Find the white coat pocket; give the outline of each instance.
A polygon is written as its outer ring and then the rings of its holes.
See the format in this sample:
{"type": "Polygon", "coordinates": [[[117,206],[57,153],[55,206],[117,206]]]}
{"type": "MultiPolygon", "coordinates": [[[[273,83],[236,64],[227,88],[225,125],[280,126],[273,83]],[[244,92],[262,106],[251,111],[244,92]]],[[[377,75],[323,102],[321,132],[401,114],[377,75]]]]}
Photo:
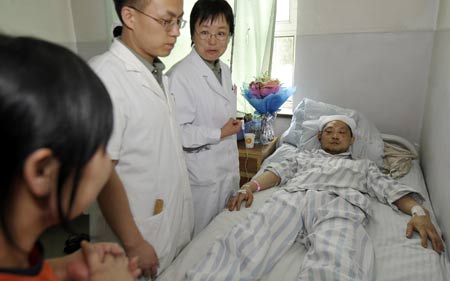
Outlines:
{"type": "Polygon", "coordinates": [[[161,227],[162,221],[165,211],[163,210],[162,212],[156,215],[141,219],[135,221],[144,239],[150,243],[155,249],[159,257],[162,244],[159,235],[161,227]]]}
{"type": "Polygon", "coordinates": [[[211,150],[207,150],[194,153],[186,153],[186,159],[190,180],[192,185],[210,185],[214,184],[216,178],[217,178],[214,160],[216,155],[215,156],[211,150]]]}

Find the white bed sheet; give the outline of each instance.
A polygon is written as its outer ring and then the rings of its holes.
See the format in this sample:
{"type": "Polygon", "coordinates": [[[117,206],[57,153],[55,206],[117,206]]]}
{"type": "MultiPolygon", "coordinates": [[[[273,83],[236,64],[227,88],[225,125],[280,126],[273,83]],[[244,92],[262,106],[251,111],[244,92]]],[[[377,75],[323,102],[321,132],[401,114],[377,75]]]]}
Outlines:
{"type": "MultiPolygon", "coordinates": [[[[450,263],[446,254],[439,255],[433,251],[430,244],[426,250],[421,246],[420,237],[415,233],[412,239],[405,238],[406,226],[411,217],[400,212],[394,212],[389,206],[379,203],[376,199],[372,199],[374,214],[366,228],[373,241],[375,250],[375,280],[385,281],[396,280],[423,281],[421,280],[438,281],[450,280],[450,263]]],[[[251,210],[260,207],[277,188],[273,188],[256,194],[253,205],[238,212],[223,211],[186,247],[169,267],[156,279],[160,281],[166,280],[171,281],[184,280],[186,271],[190,270],[200,258],[204,256],[216,238],[228,232],[233,225],[243,220],[251,210]]],[[[295,243],[284,256],[262,280],[296,280],[306,251],[302,244],[295,243]]],[[[410,172],[400,180],[422,192],[426,198],[424,205],[430,210],[432,210],[418,160],[413,160],[413,166],[410,172]]],[[[263,167],[270,161],[277,161],[295,152],[296,148],[285,143],[270,157],[264,162],[263,167]]],[[[437,224],[433,214],[433,220],[436,226],[437,224]]]]}

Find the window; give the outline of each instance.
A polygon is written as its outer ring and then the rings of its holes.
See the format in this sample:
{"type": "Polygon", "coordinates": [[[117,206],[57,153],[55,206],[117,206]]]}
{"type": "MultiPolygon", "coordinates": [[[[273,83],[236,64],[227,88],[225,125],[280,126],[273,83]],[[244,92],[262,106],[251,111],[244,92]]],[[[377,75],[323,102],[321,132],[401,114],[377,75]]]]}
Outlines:
{"type": "MultiPolygon", "coordinates": [[[[295,44],[297,24],[296,20],[297,16],[297,0],[277,0],[277,9],[274,42],[272,60],[271,76],[280,79],[284,86],[290,87],[293,86],[293,77],[295,61],[295,44]]],[[[280,114],[292,114],[293,105],[291,96],[281,108],[280,114]]]]}

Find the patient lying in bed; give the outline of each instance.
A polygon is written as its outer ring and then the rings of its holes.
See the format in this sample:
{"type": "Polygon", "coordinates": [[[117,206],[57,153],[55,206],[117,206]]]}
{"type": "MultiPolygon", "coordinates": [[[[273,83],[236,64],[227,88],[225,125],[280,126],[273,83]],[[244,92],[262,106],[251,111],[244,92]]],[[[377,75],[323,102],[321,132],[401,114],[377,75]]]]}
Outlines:
{"type": "Polygon", "coordinates": [[[237,225],[225,236],[216,241],[208,253],[188,274],[188,278],[194,280],[206,280],[209,276],[214,280],[255,280],[266,274],[295,241],[302,243],[308,250],[302,265],[299,280],[373,280],[374,255],[371,240],[363,226],[371,214],[369,196],[413,216],[408,224],[406,236],[411,237],[414,230],[418,232],[422,238],[422,245],[426,247],[428,238],[431,240],[433,249],[440,254],[443,250],[443,243],[430,219],[428,210],[420,205],[421,196],[413,189],[397,182],[383,175],[371,160],[353,160],[347,151],[355,139],[352,134],[353,120],[344,116],[321,117],[319,138],[322,149],[302,152],[285,161],[269,165],[264,173],[251,182],[243,185],[241,191],[231,198],[228,206],[230,210],[239,209],[242,202],[246,201],[246,207],[251,205],[254,192],[280,184],[281,188],[259,209],[254,212],[242,223],[237,225]]]}

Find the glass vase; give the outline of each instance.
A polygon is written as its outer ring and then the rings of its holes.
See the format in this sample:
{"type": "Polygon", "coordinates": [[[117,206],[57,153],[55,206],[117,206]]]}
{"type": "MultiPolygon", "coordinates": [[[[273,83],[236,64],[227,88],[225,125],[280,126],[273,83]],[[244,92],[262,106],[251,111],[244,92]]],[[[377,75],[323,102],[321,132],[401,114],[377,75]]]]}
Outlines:
{"type": "Polygon", "coordinates": [[[273,127],[275,121],[276,115],[276,113],[272,114],[268,113],[261,115],[261,124],[260,135],[259,139],[261,144],[265,145],[271,142],[275,137],[275,135],[273,127]]]}
{"type": "Polygon", "coordinates": [[[255,138],[254,142],[255,144],[259,144],[260,142],[261,124],[261,117],[258,113],[253,116],[252,123],[250,128],[250,132],[255,134],[255,138]]]}

